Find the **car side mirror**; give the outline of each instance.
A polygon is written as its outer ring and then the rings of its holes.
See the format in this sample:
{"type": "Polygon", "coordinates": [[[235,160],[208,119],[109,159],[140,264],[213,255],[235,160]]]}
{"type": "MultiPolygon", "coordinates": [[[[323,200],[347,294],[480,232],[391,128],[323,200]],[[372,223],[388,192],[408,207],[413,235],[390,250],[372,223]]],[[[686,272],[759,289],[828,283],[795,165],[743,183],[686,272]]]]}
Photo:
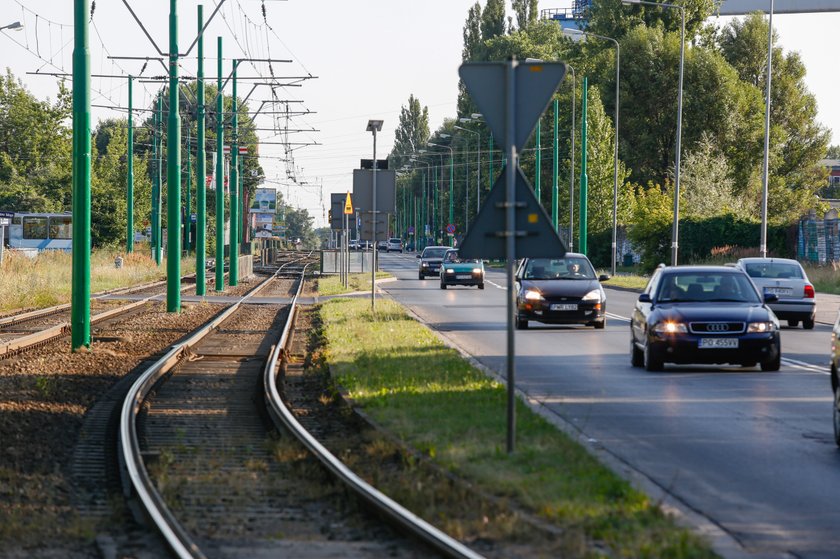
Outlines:
{"type": "Polygon", "coordinates": [[[603,274],[599,276],[599,282],[604,282],[609,280],[610,278],[610,276],[605,274],[603,274]]]}
{"type": "Polygon", "coordinates": [[[773,293],[766,293],[765,291],[763,298],[765,303],[773,303],[778,301],[779,299],[778,295],[773,293]]]}
{"type": "Polygon", "coordinates": [[[639,295],[638,301],[641,303],[652,303],[652,299],[649,293],[643,293],[639,295]]]}
{"type": "Polygon", "coordinates": [[[421,254],[417,253],[419,254],[416,254],[416,258],[419,258],[417,259],[421,258],[421,254]]]}

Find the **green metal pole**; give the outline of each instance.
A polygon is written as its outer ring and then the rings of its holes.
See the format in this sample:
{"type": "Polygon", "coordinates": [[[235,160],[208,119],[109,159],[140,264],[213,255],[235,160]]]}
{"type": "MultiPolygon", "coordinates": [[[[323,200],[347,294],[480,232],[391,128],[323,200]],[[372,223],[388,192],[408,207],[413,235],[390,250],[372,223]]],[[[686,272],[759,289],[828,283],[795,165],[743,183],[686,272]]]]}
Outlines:
{"type": "Polygon", "coordinates": [[[157,263],[156,247],[157,249],[157,200],[159,187],[158,158],[158,133],[159,109],[157,105],[157,98],[153,101],[154,110],[152,117],[153,122],[152,129],[152,143],[153,161],[152,184],[151,217],[151,254],[157,263]]]}
{"type": "Polygon", "coordinates": [[[431,190],[432,196],[432,216],[433,244],[437,245],[437,235],[439,225],[438,221],[437,196],[439,188],[438,179],[438,172],[439,168],[437,165],[434,169],[434,182],[431,190]]]}
{"type": "Polygon", "coordinates": [[[488,191],[492,189],[493,187],[495,177],[494,176],[494,163],[493,159],[494,145],[494,140],[491,132],[488,142],[488,163],[489,167],[488,178],[488,191]]]}
{"type": "Polygon", "coordinates": [[[534,185],[535,193],[538,203],[541,203],[541,120],[537,120],[535,144],[536,148],[535,165],[535,181],[534,185]]]}
{"type": "Polygon", "coordinates": [[[133,163],[134,153],[133,102],[133,76],[129,76],[128,87],[128,120],[127,125],[128,129],[127,150],[127,221],[126,253],[133,253],[134,249],[134,171],[133,163]]]}
{"type": "Polygon", "coordinates": [[[73,95],[73,136],[72,181],[73,188],[72,203],[72,285],[71,308],[71,347],[74,351],[84,346],[89,349],[91,342],[90,304],[91,200],[91,166],[90,67],[89,34],[90,5],[88,0],[75,0],[74,8],[73,95]]]}
{"type": "Polygon", "coordinates": [[[215,172],[216,192],[216,253],[215,276],[215,290],[219,292],[224,291],[224,155],[223,151],[224,141],[224,117],[223,94],[223,44],[222,37],[218,37],[218,68],[216,109],[217,119],[216,144],[216,168],[215,172]]]}
{"type": "Polygon", "coordinates": [[[420,214],[422,223],[421,242],[419,246],[419,250],[425,249],[426,237],[426,227],[428,219],[427,198],[427,174],[424,170],[422,174],[422,192],[420,210],[420,214]]]}
{"type": "Polygon", "coordinates": [[[192,183],[191,152],[192,148],[191,143],[191,131],[188,127],[187,150],[187,173],[185,191],[184,214],[184,250],[188,253],[191,248],[191,193],[192,183]]]}
{"type": "Polygon", "coordinates": [[[153,202],[155,210],[154,211],[155,247],[154,249],[156,262],[159,267],[162,263],[162,206],[161,202],[162,198],[163,180],[162,170],[163,166],[163,147],[162,143],[163,135],[163,91],[161,91],[158,97],[157,120],[158,127],[157,131],[156,172],[156,179],[157,189],[155,193],[153,202]]]}
{"type": "Polygon", "coordinates": [[[579,248],[580,252],[585,255],[588,248],[587,244],[588,218],[587,212],[588,192],[587,161],[587,132],[588,78],[584,76],[582,94],[583,99],[582,103],[581,146],[581,166],[580,189],[580,217],[579,248]]]}
{"type": "Polygon", "coordinates": [[[167,245],[167,312],[181,312],[181,297],[180,288],[182,240],[181,235],[181,128],[179,104],[178,49],[178,35],[177,0],[170,0],[170,9],[169,88],[169,100],[167,150],[167,228],[168,232],[167,245]]]}
{"type": "Polygon", "coordinates": [[[558,183],[559,165],[559,145],[558,134],[559,112],[559,100],[555,98],[553,102],[553,114],[554,118],[553,127],[553,155],[552,178],[552,196],[551,205],[552,213],[551,212],[553,228],[559,232],[559,187],[558,183]]]}
{"type": "MultiPolygon", "coordinates": [[[[454,153],[451,147],[450,150],[450,170],[449,193],[449,224],[454,224],[454,153]]],[[[454,234],[449,237],[449,246],[454,246],[454,234]]]]}
{"type": "Polygon", "coordinates": [[[203,5],[199,5],[197,9],[198,29],[199,34],[198,43],[198,59],[197,92],[198,105],[197,112],[197,183],[196,202],[197,206],[196,237],[196,296],[204,296],[206,292],[206,217],[206,184],[205,119],[204,55],[203,38],[202,30],[203,26],[203,5]]]}
{"type": "Polygon", "coordinates": [[[230,263],[229,286],[238,286],[239,272],[238,266],[239,246],[239,239],[238,235],[239,221],[238,192],[239,188],[238,179],[238,135],[237,94],[237,71],[238,61],[233,60],[232,122],[231,145],[230,184],[230,190],[231,194],[230,203],[230,263]]]}

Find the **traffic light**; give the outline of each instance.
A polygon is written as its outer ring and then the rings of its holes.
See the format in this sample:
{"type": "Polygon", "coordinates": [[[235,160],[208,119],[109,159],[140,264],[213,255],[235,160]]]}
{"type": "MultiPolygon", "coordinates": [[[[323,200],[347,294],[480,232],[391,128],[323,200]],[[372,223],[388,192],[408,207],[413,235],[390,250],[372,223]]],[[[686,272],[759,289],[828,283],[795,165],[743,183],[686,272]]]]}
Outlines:
{"type": "Polygon", "coordinates": [[[328,217],[330,222],[332,222],[332,212],[331,208],[328,212],[328,217]]]}

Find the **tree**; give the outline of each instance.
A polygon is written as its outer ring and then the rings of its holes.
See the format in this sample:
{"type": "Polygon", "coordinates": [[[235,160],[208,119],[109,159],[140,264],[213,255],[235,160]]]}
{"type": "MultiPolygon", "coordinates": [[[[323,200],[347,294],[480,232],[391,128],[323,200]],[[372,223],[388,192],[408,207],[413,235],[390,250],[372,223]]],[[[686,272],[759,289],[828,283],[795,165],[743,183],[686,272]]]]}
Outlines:
{"type": "Polygon", "coordinates": [[[505,18],[505,0],[487,0],[485,7],[481,16],[481,35],[483,41],[488,41],[495,37],[504,35],[506,31],[505,18]]]}
{"type": "Polygon", "coordinates": [[[481,5],[478,1],[469,10],[467,18],[463,30],[463,37],[464,43],[462,53],[462,61],[466,62],[474,59],[478,57],[480,49],[482,46],[482,33],[481,29],[482,17],[481,5]]]}
{"type": "Polygon", "coordinates": [[[398,169],[410,162],[410,156],[417,153],[417,150],[425,146],[429,139],[429,118],[428,107],[421,105],[419,100],[411,93],[407,105],[402,106],[399,118],[399,123],[395,132],[395,140],[393,149],[389,157],[389,161],[393,168],[398,169]]]}
{"type": "MultiPolygon", "coordinates": [[[[620,40],[633,29],[639,26],[658,29],[679,34],[681,21],[681,10],[646,5],[628,6],[614,0],[593,0],[588,16],[587,30],[599,34],[620,40]]],[[[712,0],[682,0],[677,4],[684,6],[686,20],[685,24],[687,40],[698,33],[706,21],[714,12],[716,2],[712,0]]]]}
{"type": "Polygon", "coordinates": [[[301,239],[300,248],[316,250],[320,248],[320,241],[313,228],[313,217],[311,217],[306,209],[286,206],[285,210],[286,224],[286,239],[291,242],[296,239],[301,239]]]}
{"type": "Polygon", "coordinates": [[[680,204],[684,210],[681,217],[703,219],[729,213],[741,218],[749,217],[750,213],[744,199],[736,196],[728,162],[725,156],[718,150],[708,134],[704,134],[696,148],[685,155],[681,168],[680,204]]]}
{"type": "Polygon", "coordinates": [[[826,159],[840,159],[840,145],[832,145],[827,148],[826,155],[826,159]]]}
{"type": "Polygon", "coordinates": [[[518,30],[522,31],[525,30],[538,21],[539,13],[539,4],[538,0],[512,0],[512,7],[517,19],[517,24],[518,30]]]}

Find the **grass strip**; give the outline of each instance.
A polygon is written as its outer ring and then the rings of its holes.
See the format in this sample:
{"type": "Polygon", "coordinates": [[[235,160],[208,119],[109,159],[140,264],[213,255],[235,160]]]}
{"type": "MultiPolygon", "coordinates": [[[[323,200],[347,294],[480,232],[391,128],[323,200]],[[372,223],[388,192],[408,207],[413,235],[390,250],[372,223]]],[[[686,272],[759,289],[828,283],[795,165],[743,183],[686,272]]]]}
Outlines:
{"type": "MultiPolygon", "coordinates": [[[[56,251],[45,251],[32,258],[14,251],[6,251],[0,275],[0,312],[24,308],[38,309],[69,302],[71,297],[72,275],[72,256],[70,252],[56,251]]],[[[94,250],[91,255],[91,293],[166,279],[165,259],[159,268],[144,250],[129,254],[113,249],[94,250]],[[123,256],[123,267],[116,270],[114,261],[117,256],[123,256]]],[[[195,272],[195,258],[183,258],[181,264],[182,274],[195,272]]]]}
{"type": "MultiPolygon", "coordinates": [[[[363,291],[370,292],[371,273],[366,273],[350,274],[348,278],[349,288],[345,288],[340,280],[339,275],[320,276],[318,280],[318,294],[321,296],[330,296],[363,291]]],[[[376,273],[376,279],[381,279],[393,277],[390,273],[380,271],[376,273]]]]}
{"type": "MultiPolygon", "coordinates": [[[[630,274],[619,274],[611,277],[608,281],[601,283],[605,287],[614,287],[643,290],[650,279],[650,277],[630,274]]],[[[600,273],[609,273],[607,272],[601,271],[600,273]]]]}
{"type": "MultiPolygon", "coordinates": [[[[512,499],[567,531],[583,530],[587,540],[606,544],[610,557],[691,559],[716,557],[704,539],[679,526],[654,503],[600,463],[586,450],[521,403],[517,402],[517,452],[511,457],[505,451],[506,388],[469,365],[457,352],[445,346],[428,328],[409,317],[398,303],[382,299],[374,316],[366,301],[339,299],[326,302],[319,309],[326,339],[326,358],[337,381],[375,420],[411,446],[434,458],[440,465],[473,482],[487,492],[512,499]]],[[[604,556],[594,548],[576,556],[595,557],[604,556]]]]}

